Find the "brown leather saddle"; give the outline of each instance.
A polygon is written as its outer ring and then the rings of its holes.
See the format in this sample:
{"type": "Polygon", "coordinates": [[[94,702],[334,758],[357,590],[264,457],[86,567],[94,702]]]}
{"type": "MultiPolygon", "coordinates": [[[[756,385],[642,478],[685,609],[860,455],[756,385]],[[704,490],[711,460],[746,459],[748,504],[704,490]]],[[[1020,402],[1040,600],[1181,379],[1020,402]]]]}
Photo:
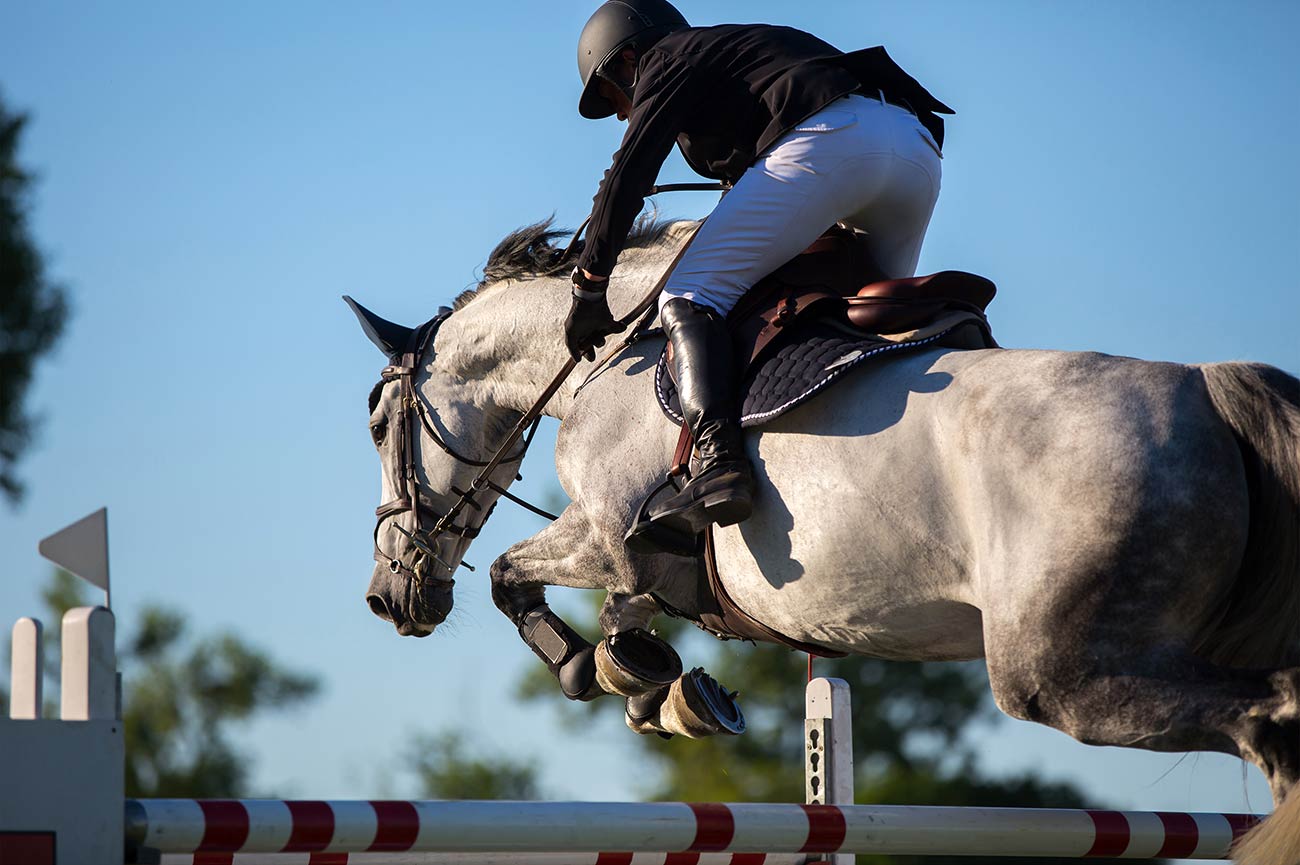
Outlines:
{"type": "Polygon", "coordinates": [[[888,280],[870,255],[865,234],[836,226],[825,233],[807,249],[755,285],[729,314],[727,320],[739,366],[738,380],[796,324],[820,317],[866,335],[895,334],[916,330],[952,311],[968,311],[981,317],[997,291],[992,280],[964,271],[942,271],[935,274],[888,280]]]}
{"type": "MultiPolygon", "coordinates": [[[[864,337],[912,332],[953,313],[968,313],[983,326],[983,335],[968,347],[994,345],[983,313],[997,291],[993,281],[960,270],[902,279],[886,279],[869,252],[865,235],[836,226],[824,234],[805,251],[761,281],[743,297],[727,318],[738,363],[738,382],[777,347],[805,330],[794,325],[820,321],[834,327],[861,333],[864,337]]],[[[697,625],[723,639],[736,638],[779,643],[810,654],[836,658],[844,654],[790,638],[748,615],[729,595],[718,574],[711,526],[694,552],[703,560],[704,574],[697,595],[697,625]]],[[[683,422],[669,477],[687,477],[692,448],[690,427],[683,422]]],[[[669,343],[667,370],[673,370],[669,343]]],[[[643,518],[649,499],[639,515],[643,518]]]]}

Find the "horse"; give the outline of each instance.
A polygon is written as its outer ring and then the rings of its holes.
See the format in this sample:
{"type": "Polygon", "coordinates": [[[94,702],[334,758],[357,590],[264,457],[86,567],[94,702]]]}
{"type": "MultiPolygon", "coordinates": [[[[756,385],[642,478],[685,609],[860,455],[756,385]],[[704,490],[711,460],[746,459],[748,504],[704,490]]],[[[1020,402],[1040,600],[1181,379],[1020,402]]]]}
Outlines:
{"type": "MultiPolygon", "coordinates": [[[[985,659],[995,704],[1011,716],[1051,726],[1085,743],[1167,751],[1211,750],[1239,756],[1262,769],[1278,807],[1270,843],[1300,845],[1300,735],[1300,380],[1272,366],[1242,362],[1182,365],[1085,352],[934,348],[859,367],[825,392],[746,435],[758,487],[751,518],[715,532],[714,549],[720,581],[742,610],[778,633],[829,652],[914,661],[985,659]]],[[[615,694],[628,699],[628,726],[644,734],[739,732],[743,724],[728,695],[698,669],[683,675],[670,647],[656,647],[648,625],[661,612],[690,616],[699,608],[699,561],[679,554],[631,552],[623,540],[643,501],[663,479],[679,434],[657,405],[652,381],[665,338],[654,331],[624,344],[606,362],[581,362],[544,406],[560,422],[554,463],[570,503],[548,527],[512,546],[490,566],[492,598],[575,699],[615,694]],[[605,590],[596,655],[544,605],[548,585],[605,590]]],[[[490,255],[482,281],[421,329],[402,328],[356,306],[364,328],[391,359],[369,399],[369,428],[384,471],[368,606],[403,635],[428,636],[452,611],[454,574],[479,527],[516,475],[517,451],[480,472],[568,358],[560,335],[571,292],[559,233],[547,221],[511,232],[490,255]]],[[[616,315],[649,292],[692,232],[694,223],[643,224],[631,237],[607,291],[616,315]]]]}

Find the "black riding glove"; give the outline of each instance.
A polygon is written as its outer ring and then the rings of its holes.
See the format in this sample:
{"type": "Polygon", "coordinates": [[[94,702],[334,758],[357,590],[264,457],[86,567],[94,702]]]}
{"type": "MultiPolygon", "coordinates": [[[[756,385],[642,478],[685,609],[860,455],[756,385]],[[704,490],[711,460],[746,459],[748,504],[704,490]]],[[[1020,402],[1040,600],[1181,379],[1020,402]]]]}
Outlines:
{"type": "Polygon", "coordinates": [[[595,349],[604,346],[606,337],[620,332],[623,328],[613,317],[610,311],[604,290],[609,280],[597,282],[585,278],[580,270],[574,269],[574,292],[572,305],[565,323],[565,343],[574,360],[584,357],[590,361],[595,359],[595,349]]]}

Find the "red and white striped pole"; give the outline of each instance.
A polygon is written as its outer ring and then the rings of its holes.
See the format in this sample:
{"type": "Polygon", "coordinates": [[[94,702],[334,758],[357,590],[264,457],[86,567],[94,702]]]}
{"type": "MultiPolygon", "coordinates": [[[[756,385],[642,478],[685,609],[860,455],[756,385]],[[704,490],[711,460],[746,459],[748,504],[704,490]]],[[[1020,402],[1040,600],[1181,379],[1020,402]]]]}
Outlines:
{"type": "Polygon", "coordinates": [[[763,854],[744,853],[728,854],[690,853],[564,853],[309,853],[249,854],[169,854],[161,856],[160,865],[805,865],[808,858],[800,854],[763,854]]]}
{"type": "Polygon", "coordinates": [[[1050,809],[847,805],[427,801],[129,800],[127,804],[127,840],[164,853],[520,853],[620,851],[637,852],[812,854],[847,853],[1145,858],[1226,859],[1232,841],[1257,821],[1250,815],[1130,812],[1050,809]]]}

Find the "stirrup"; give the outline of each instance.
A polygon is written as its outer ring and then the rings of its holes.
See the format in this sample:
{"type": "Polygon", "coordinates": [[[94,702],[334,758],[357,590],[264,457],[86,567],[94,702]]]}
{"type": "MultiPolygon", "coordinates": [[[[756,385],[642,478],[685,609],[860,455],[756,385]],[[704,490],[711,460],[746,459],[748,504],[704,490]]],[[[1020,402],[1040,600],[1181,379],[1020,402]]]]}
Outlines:
{"type": "Polygon", "coordinates": [[[638,509],[631,527],[624,537],[625,546],[633,552],[648,554],[666,553],[693,558],[703,555],[703,535],[683,531],[668,524],[652,521],[648,514],[650,502],[662,491],[670,487],[680,492],[674,476],[670,475],[647,495],[638,509]]]}
{"type": "Polygon", "coordinates": [[[744,521],[752,514],[753,487],[752,470],[746,460],[733,460],[719,463],[693,477],[678,493],[648,511],[650,518],[654,523],[682,533],[701,534],[710,525],[724,527],[744,521]]]}

